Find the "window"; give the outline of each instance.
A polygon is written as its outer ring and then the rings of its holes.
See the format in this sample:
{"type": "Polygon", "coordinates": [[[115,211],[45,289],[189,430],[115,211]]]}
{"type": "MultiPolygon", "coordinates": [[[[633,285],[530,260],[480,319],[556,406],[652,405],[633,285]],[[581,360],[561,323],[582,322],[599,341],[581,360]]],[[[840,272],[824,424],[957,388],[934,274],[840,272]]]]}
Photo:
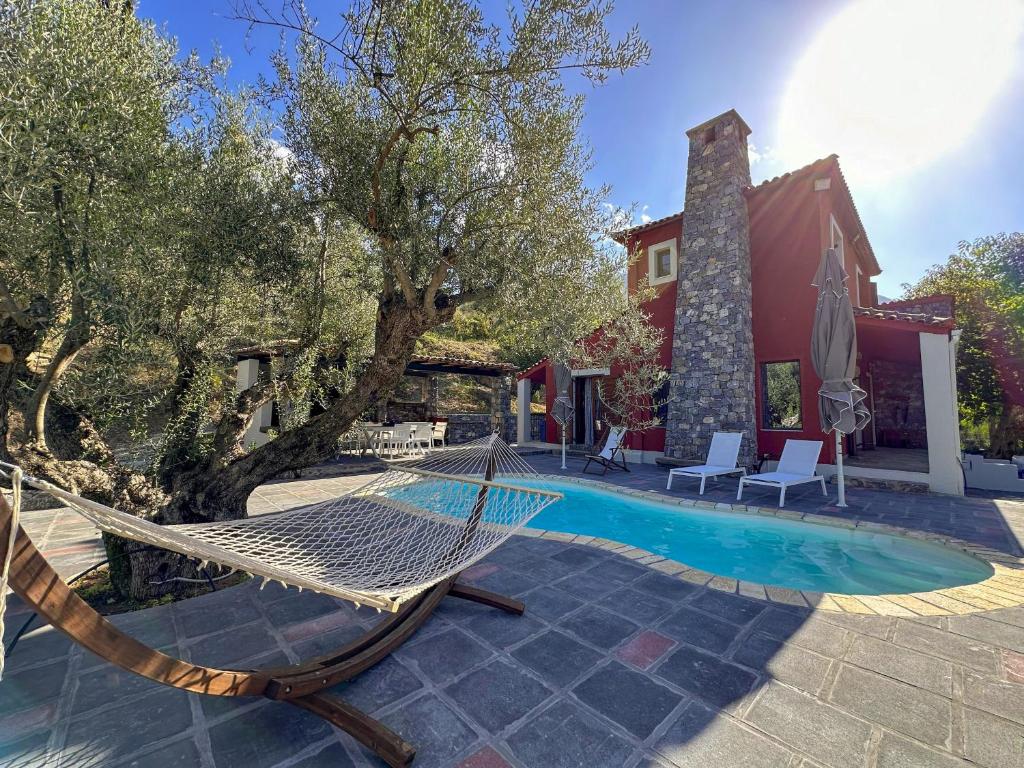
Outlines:
{"type": "Polygon", "coordinates": [[[711,126],[706,128],[703,134],[703,143],[706,145],[711,143],[715,141],[716,137],[716,130],[715,126],[711,126]]]}
{"type": "Polygon", "coordinates": [[[648,246],[648,280],[652,286],[676,280],[677,266],[677,257],[676,240],[672,239],[648,246]]]}
{"type": "Polygon", "coordinates": [[[762,401],[762,425],[764,429],[781,430],[802,430],[800,375],[800,366],[798,361],[763,363],[761,367],[762,401]]]}
{"type": "Polygon", "coordinates": [[[845,267],[844,250],[844,239],[843,234],[834,216],[830,214],[830,247],[835,249],[840,261],[845,267]]]}

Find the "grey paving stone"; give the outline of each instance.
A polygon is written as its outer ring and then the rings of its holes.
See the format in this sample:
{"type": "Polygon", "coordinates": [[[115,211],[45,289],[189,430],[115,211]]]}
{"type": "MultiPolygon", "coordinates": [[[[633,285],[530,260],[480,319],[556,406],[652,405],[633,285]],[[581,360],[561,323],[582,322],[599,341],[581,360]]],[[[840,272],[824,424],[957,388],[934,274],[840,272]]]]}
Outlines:
{"type": "Polygon", "coordinates": [[[999,652],[992,647],[981,642],[949,633],[918,623],[901,619],[897,623],[894,640],[896,644],[946,659],[983,672],[996,673],[999,668],[999,652]]]}
{"type": "Polygon", "coordinates": [[[851,630],[861,634],[867,634],[883,640],[888,638],[892,626],[895,620],[893,617],[873,616],[822,611],[814,615],[824,622],[851,630]]]}
{"type": "MultiPolygon", "coordinates": [[[[72,644],[69,638],[50,626],[39,626],[41,619],[37,618],[31,630],[20,638],[13,651],[5,661],[6,673],[10,674],[30,666],[63,658],[67,656],[72,644]]],[[[15,632],[21,627],[28,616],[24,614],[21,618],[13,619],[9,616],[4,619],[7,623],[5,630],[4,649],[9,648],[15,632]]]]}
{"type": "Polygon", "coordinates": [[[856,635],[845,657],[846,661],[857,666],[865,668],[927,690],[949,697],[952,692],[952,666],[949,662],[916,652],[864,635],[856,635]]]}
{"type": "Polygon", "coordinates": [[[966,767],[970,764],[957,757],[947,753],[933,750],[895,734],[884,732],[878,747],[876,768],[952,768],[966,767]]]}
{"type": "Polygon", "coordinates": [[[595,604],[637,622],[641,624],[650,625],[671,612],[675,607],[672,603],[649,594],[625,586],[597,600],[595,604]]]}
{"type": "Polygon", "coordinates": [[[599,608],[588,606],[562,620],[560,626],[590,644],[605,650],[611,649],[636,632],[639,626],[635,623],[599,608]]]}
{"type": "Polygon", "coordinates": [[[826,765],[841,768],[865,764],[871,730],[871,726],[833,707],[778,683],[772,681],[759,696],[744,719],[758,729],[803,752],[826,765]]]}
{"type": "Polygon", "coordinates": [[[357,624],[345,626],[298,641],[291,644],[292,648],[300,659],[307,659],[328,653],[339,648],[366,633],[366,629],[357,624]]]}
{"type": "Polygon", "coordinates": [[[0,717],[13,714],[58,698],[61,694],[69,664],[65,658],[53,663],[14,673],[6,672],[0,686],[0,717]]]}
{"type": "Polygon", "coordinates": [[[540,585],[539,581],[509,568],[503,566],[501,569],[474,582],[478,587],[509,596],[517,597],[540,585]]]}
{"type": "Polygon", "coordinates": [[[547,768],[574,768],[606,766],[622,766],[634,749],[626,740],[610,731],[607,725],[564,700],[560,700],[528,721],[505,740],[511,752],[523,765],[547,768]]]}
{"type": "Polygon", "coordinates": [[[122,764],[125,768],[191,768],[202,764],[200,753],[193,739],[190,737],[172,742],[152,751],[134,758],[122,764]]]}
{"type": "Polygon", "coordinates": [[[414,665],[434,683],[442,683],[464,672],[493,655],[492,651],[460,630],[451,629],[416,642],[403,645],[397,652],[402,659],[414,665]]]}
{"type": "Polygon", "coordinates": [[[549,557],[525,553],[521,557],[509,566],[536,579],[540,579],[546,582],[552,582],[577,572],[578,567],[549,557]]]}
{"type": "Polygon", "coordinates": [[[490,733],[498,733],[516,721],[524,717],[551,696],[551,691],[524,671],[501,660],[495,660],[446,687],[443,691],[458,704],[462,710],[479,723],[490,733]]]}
{"type": "MultiPolygon", "coordinates": [[[[453,710],[435,694],[425,694],[407,705],[389,713],[382,718],[383,722],[416,748],[417,753],[414,765],[418,768],[451,768],[454,762],[453,758],[471,746],[478,738],[472,728],[453,710]]],[[[375,766],[380,765],[380,761],[373,757],[371,764],[375,766]]]]}
{"type": "Polygon", "coordinates": [[[1024,728],[984,712],[966,707],[964,711],[964,757],[986,768],[1005,768],[1024,765],[1024,728]]]}
{"type": "Polygon", "coordinates": [[[655,670],[657,676],[693,694],[707,702],[724,709],[749,692],[757,680],[757,675],[742,667],[688,646],[681,646],[664,660],[655,670]]]}
{"type": "Polygon", "coordinates": [[[46,764],[48,739],[50,735],[49,730],[9,742],[0,735],[0,763],[7,768],[35,768],[46,764]]]}
{"type": "Polygon", "coordinates": [[[355,678],[335,686],[332,691],[348,703],[366,712],[371,713],[413,693],[424,686],[419,679],[393,655],[387,657],[355,678]]]}
{"type": "Polygon", "coordinates": [[[727,716],[719,714],[699,702],[694,701],[689,703],[676,720],[657,742],[655,749],[671,764],[680,768],[705,768],[733,766],[748,768],[776,768],[789,765],[793,756],[791,752],[727,716]]]}
{"type": "Polygon", "coordinates": [[[1024,654],[1024,627],[1019,627],[999,621],[993,621],[983,615],[976,615],[952,616],[948,618],[948,629],[954,633],[982,641],[986,643],[1018,652],[1024,654]]]}
{"type": "Polygon", "coordinates": [[[901,732],[922,742],[936,746],[944,746],[948,744],[951,734],[951,704],[949,700],[932,693],[880,675],[847,665],[842,665],[830,696],[832,703],[864,719],[878,723],[889,729],[901,732]]]}
{"type": "Polygon", "coordinates": [[[517,535],[504,544],[499,550],[509,547],[514,547],[520,550],[535,554],[539,554],[545,556],[550,556],[573,547],[564,543],[549,539],[542,539],[537,537],[517,535]]]}
{"type": "Polygon", "coordinates": [[[460,624],[498,649],[504,649],[542,631],[546,625],[528,615],[516,616],[497,609],[484,606],[473,606],[477,609],[472,617],[460,624]]]}
{"type": "Polygon", "coordinates": [[[68,728],[63,751],[64,755],[88,756],[89,760],[72,760],[69,765],[108,765],[129,754],[144,749],[145,745],[155,743],[181,733],[192,725],[192,716],[187,693],[169,689],[161,689],[153,694],[92,716],[73,721],[68,728]]]}
{"type": "Polygon", "coordinates": [[[355,764],[342,745],[334,741],[318,752],[303,759],[293,765],[289,768],[355,768],[355,764]]]}
{"type": "Polygon", "coordinates": [[[714,589],[703,589],[690,601],[694,606],[706,612],[741,626],[745,625],[759,616],[767,609],[768,605],[764,601],[748,599],[738,595],[727,593],[714,589]]]}
{"type": "Polygon", "coordinates": [[[661,722],[670,714],[681,699],[679,695],[649,678],[616,662],[612,662],[575,686],[573,692],[579,700],[621,726],[641,740],[646,739],[661,722]]]}
{"type": "Polygon", "coordinates": [[[345,610],[329,595],[318,594],[307,590],[300,594],[294,593],[286,600],[279,600],[265,607],[265,611],[272,625],[279,629],[288,625],[316,618],[345,610]]]}
{"type": "Polygon", "coordinates": [[[236,599],[230,600],[221,599],[214,602],[200,597],[174,604],[184,638],[193,638],[247,624],[261,617],[257,609],[248,598],[249,591],[235,587],[220,594],[229,594],[236,599]]]}
{"type": "Polygon", "coordinates": [[[592,668],[603,658],[601,654],[566,635],[554,630],[550,630],[512,651],[510,655],[556,686],[565,686],[592,668]]]}
{"type": "Polygon", "coordinates": [[[588,573],[584,572],[573,574],[554,583],[555,588],[562,590],[575,597],[585,601],[595,600],[604,596],[617,589],[619,585],[588,573]]]}
{"type": "Polygon", "coordinates": [[[1024,726],[1024,684],[985,677],[967,671],[964,678],[963,702],[969,706],[975,707],[1011,720],[1024,726]]]}
{"type": "Polygon", "coordinates": [[[649,573],[650,569],[619,557],[600,561],[587,570],[588,574],[622,585],[628,584],[649,573]]]}
{"type": "Polygon", "coordinates": [[[583,601],[569,595],[563,590],[552,587],[541,587],[530,592],[523,596],[527,615],[538,617],[550,623],[556,622],[568,613],[577,609],[584,604],[583,601]]]}
{"type": "Polygon", "coordinates": [[[210,728],[209,733],[211,746],[217,768],[268,768],[302,750],[306,747],[329,736],[332,730],[324,720],[310,713],[285,703],[271,702],[240,714],[210,728]]]}
{"type": "Polygon", "coordinates": [[[216,667],[229,667],[255,657],[281,651],[276,639],[264,623],[254,623],[243,627],[239,627],[214,635],[205,635],[189,643],[186,647],[191,662],[216,667]]]}
{"type": "Polygon", "coordinates": [[[109,704],[163,689],[161,685],[134,673],[123,670],[108,663],[80,675],[71,710],[72,716],[82,715],[109,704]]]}
{"type": "Polygon", "coordinates": [[[552,559],[575,567],[578,569],[582,567],[588,567],[601,561],[611,559],[610,555],[604,551],[590,547],[579,545],[574,545],[552,555],[552,559]]]}
{"type": "Polygon", "coordinates": [[[756,630],[832,658],[839,658],[845,650],[848,634],[847,630],[824,619],[801,612],[791,612],[776,608],[770,608],[753,623],[756,630]]]}
{"type": "Polygon", "coordinates": [[[691,583],[654,571],[650,572],[630,585],[634,588],[664,599],[672,601],[679,601],[688,598],[702,588],[691,583]]]}
{"type": "MultiPolygon", "coordinates": [[[[156,648],[174,645],[177,640],[171,606],[165,606],[111,617],[111,621],[120,629],[141,642],[156,648]]],[[[251,615],[250,620],[257,617],[251,615]]]]}
{"type": "Polygon", "coordinates": [[[772,678],[814,694],[821,688],[832,662],[827,658],[760,632],[756,632],[743,640],[732,656],[733,660],[757,671],[769,674],[772,678]]]}
{"type": "Polygon", "coordinates": [[[736,638],[741,630],[733,624],[687,607],[683,607],[659,624],[658,631],[673,638],[719,654],[724,653],[736,638]]]}

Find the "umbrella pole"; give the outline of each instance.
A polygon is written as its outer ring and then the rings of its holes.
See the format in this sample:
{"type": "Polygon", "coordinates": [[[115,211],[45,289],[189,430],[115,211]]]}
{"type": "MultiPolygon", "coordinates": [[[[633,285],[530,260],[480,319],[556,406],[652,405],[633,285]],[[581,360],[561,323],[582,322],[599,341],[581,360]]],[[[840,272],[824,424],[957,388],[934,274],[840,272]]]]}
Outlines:
{"type": "Polygon", "coordinates": [[[561,469],[563,470],[567,469],[566,460],[566,436],[565,431],[566,429],[564,423],[561,426],[562,447],[561,458],[561,469]]]}
{"type": "Polygon", "coordinates": [[[843,458],[841,442],[841,432],[837,429],[835,430],[836,452],[838,499],[837,506],[843,508],[848,506],[845,501],[845,486],[843,466],[843,458]]]}

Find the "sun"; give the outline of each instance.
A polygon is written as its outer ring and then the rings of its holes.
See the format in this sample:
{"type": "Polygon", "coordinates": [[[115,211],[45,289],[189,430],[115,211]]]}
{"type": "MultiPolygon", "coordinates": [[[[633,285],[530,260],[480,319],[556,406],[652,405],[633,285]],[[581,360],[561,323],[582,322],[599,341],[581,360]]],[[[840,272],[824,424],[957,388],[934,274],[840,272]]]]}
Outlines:
{"type": "Polygon", "coordinates": [[[1024,0],[898,0],[858,0],[845,7],[822,28],[797,63],[783,95],[778,128],[777,153],[791,167],[836,152],[844,159],[844,171],[863,183],[880,183],[922,168],[970,139],[994,100],[1013,75],[1024,25],[1024,0]]]}

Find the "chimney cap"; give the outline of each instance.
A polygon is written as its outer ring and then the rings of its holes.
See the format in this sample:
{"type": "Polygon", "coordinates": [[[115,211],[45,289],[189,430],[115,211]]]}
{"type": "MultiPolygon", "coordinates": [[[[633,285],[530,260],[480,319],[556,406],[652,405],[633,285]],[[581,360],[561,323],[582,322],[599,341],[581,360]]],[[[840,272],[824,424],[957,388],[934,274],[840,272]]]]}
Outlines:
{"type": "Polygon", "coordinates": [[[749,135],[752,131],[740,115],[733,108],[700,124],[686,131],[686,135],[691,139],[704,130],[712,126],[725,121],[730,118],[734,120],[739,126],[744,138],[749,135]]]}

